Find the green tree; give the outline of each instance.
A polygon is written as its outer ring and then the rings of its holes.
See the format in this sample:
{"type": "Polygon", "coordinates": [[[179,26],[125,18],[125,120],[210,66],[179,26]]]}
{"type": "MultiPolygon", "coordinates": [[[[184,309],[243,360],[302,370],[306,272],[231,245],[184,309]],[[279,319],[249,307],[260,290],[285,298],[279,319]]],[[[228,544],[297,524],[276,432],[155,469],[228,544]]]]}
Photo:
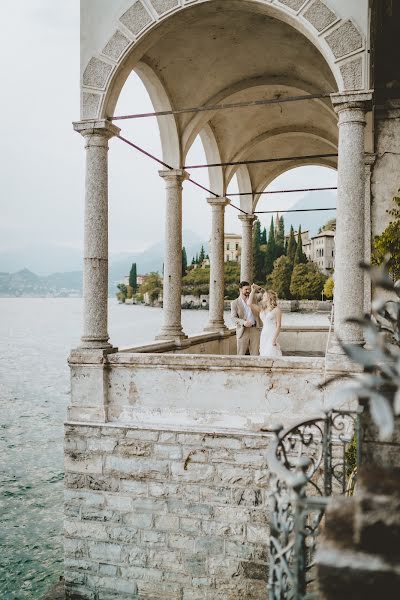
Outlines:
{"type": "Polygon", "coordinates": [[[327,299],[331,299],[333,298],[334,288],[334,281],[332,276],[330,276],[326,281],[323,289],[324,295],[327,299]]]}
{"type": "Polygon", "coordinates": [[[138,287],[137,280],[137,268],[136,263],[133,263],[130,270],[129,277],[129,285],[132,289],[134,295],[137,291],[138,287]]]}
{"type": "Polygon", "coordinates": [[[116,295],[118,300],[123,303],[125,303],[128,293],[128,289],[126,285],[123,283],[119,283],[118,285],[117,283],[117,288],[119,291],[116,295]]]}
{"type": "Polygon", "coordinates": [[[292,225],[290,231],[287,250],[287,255],[291,262],[294,263],[294,260],[296,252],[297,246],[294,234],[294,230],[292,225]]]}
{"type": "Polygon", "coordinates": [[[304,264],[298,264],[294,266],[291,279],[290,288],[291,296],[297,299],[320,299],[326,278],[319,270],[317,266],[311,262],[304,264]]]}
{"type": "Polygon", "coordinates": [[[395,281],[400,279],[400,196],[396,196],[392,199],[395,204],[395,208],[385,211],[394,219],[390,221],[388,225],[381,235],[374,237],[372,259],[373,264],[381,265],[386,255],[390,255],[388,263],[388,268],[389,272],[395,281]]]}
{"type": "Polygon", "coordinates": [[[267,244],[267,234],[265,226],[261,231],[260,236],[260,244],[263,245],[267,244]]]}
{"type": "Polygon", "coordinates": [[[263,270],[264,264],[264,256],[261,250],[260,245],[261,233],[260,235],[261,227],[260,222],[257,218],[253,231],[253,279],[254,281],[262,283],[264,274],[263,270]]]}
{"type": "Polygon", "coordinates": [[[187,271],[187,255],[185,247],[183,247],[182,250],[182,277],[186,275],[187,271]]]}
{"type": "Polygon", "coordinates": [[[328,220],[323,226],[319,228],[318,233],[320,233],[324,231],[335,231],[336,229],[336,218],[331,218],[333,219],[328,220]]]}
{"type": "Polygon", "coordinates": [[[264,262],[264,278],[271,274],[274,266],[274,262],[276,258],[277,250],[275,239],[275,234],[274,221],[272,217],[270,226],[268,239],[264,262]]]}
{"type": "Polygon", "coordinates": [[[293,266],[288,257],[282,255],[275,260],[272,273],[269,278],[269,282],[271,286],[281,299],[290,299],[290,288],[293,266]]]}
{"type": "Polygon", "coordinates": [[[157,300],[162,291],[162,281],[159,273],[155,272],[151,272],[151,273],[147,275],[145,280],[140,287],[140,294],[143,295],[148,292],[150,298],[153,302],[157,300]]]}
{"type": "Polygon", "coordinates": [[[301,230],[301,226],[299,226],[297,244],[296,251],[294,259],[294,265],[307,263],[307,258],[305,254],[302,249],[302,241],[301,230]]]}
{"type": "Polygon", "coordinates": [[[281,217],[277,219],[276,228],[275,240],[276,246],[276,256],[277,258],[285,253],[285,245],[284,224],[284,220],[282,215],[281,217]]]}
{"type": "Polygon", "coordinates": [[[200,253],[198,259],[198,264],[201,265],[205,259],[205,251],[203,245],[201,247],[200,253]]]}

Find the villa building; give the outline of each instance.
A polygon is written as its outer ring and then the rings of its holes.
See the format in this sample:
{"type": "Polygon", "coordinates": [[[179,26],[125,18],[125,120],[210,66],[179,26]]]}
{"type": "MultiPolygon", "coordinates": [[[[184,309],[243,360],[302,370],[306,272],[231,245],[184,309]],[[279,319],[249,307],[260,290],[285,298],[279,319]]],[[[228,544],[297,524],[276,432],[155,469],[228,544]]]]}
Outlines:
{"type": "Polygon", "coordinates": [[[232,261],[236,262],[240,262],[241,250],[242,237],[240,234],[230,233],[224,233],[224,262],[232,261]]]}
{"type": "Polygon", "coordinates": [[[334,269],[335,247],[335,231],[323,231],[310,239],[306,239],[302,236],[303,245],[302,243],[303,250],[309,260],[317,264],[321,272],[327,275],[331,275],[334,269]]]}

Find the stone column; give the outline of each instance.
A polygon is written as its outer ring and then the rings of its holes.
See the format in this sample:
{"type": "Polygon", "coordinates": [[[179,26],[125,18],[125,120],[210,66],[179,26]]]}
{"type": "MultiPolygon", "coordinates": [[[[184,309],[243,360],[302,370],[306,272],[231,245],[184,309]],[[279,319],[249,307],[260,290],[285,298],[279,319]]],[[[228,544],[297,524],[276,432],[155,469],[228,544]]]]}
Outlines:
{"type": "Polygon", "coordinates": [[[212,211],[212,225],[210,255],[210,279],[209,302],[209,321],[205,331],[219,331],[222,333],[228,331],[224,322],[224,215],[225,206],[230,202],[225,198],[210,198],[206,201],[211,205],[212,211]]]}
{"type": "Polygon", "coordinates": [[[74,122],[74,130],[78,132],[85,138],[86,160],[84,233],[83,299],[84,305],[83,332],[80,347],[91,349],[111,348],[108,332],[108,155],[108,140],[119,133],[120,129],[106,120],[74,122]]]}
{"type": "Polygon", "coordinates": [[[257,217],[251,214],[240,214],[238,217],[242,224],[242,237],[241,260],[241,266],[240,281],[247,281],[251,283],[253,279],[253,252],[252,241],[253,225],[257,217]]]}
{"type": "Polygon", "coordinates": [[[184,170],[163,170],[158,173],[165,181],[166,189],[165,247],[164,256],[163,311],[164,322],[160,334],[155,338],[161,340],[179,340],[187,337],[182,330],[181,319],[182,262],[182,182],[189,177],[184,170]]]}
{"type": "MultiPolygon", "coordinates": [[[[371,204],[371,171],[376,158],[375,154],[369,153],[365,153],[365,201],[364,224],[364,259],[367,263],[371,262],[372,229],[371,204]]],[[[372,293],[370,275],[366,272],[364,274],[364,312],[368,314],[371,310],[372,293]]]]}
{"type": "MultiPolygon", "coordinates": [[[[364,305],[364,274],[358,265],[364,258],[364,235],[365,187],[364,143],[365,113],[371,107],[371,93],[354,93],[349,95],[335,94],[331,96],[333,105],[338,115],[339,137],[338,166],[337,219],[335,246],[335,335],[346,343],[363,344],[362,330],[358,325],[345,322],[349,317],[362,317],[364,305]]],[[[341,353],[341,349],[334,343],[330,352],[341,353]]]]}

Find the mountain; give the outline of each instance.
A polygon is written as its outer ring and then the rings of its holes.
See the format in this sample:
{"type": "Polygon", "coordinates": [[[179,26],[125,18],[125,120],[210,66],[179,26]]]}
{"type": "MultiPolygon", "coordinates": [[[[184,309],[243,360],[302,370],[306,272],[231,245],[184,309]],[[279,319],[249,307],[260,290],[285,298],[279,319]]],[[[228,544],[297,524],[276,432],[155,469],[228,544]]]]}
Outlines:
{"type": "MultiPolygon", "coordinates": [[[[159,242],[140,253],[125,253],[110,255],[109,266],[109,277],[110,285],[114,282],[120,281],[124,276],[129,274],[132,263],[136,262],[138,274],[143,274],[155,271],[162,272],[162,268],[164,259],[164,242],[159,242]]],[[[208,243],[204,242],[197,234],[189,231],[183,231],[183,244],[186,250],[188,261],[190,263],[192,259],[200,250],[203,245],[207,254],[208,250],[208,243]]]]}
{"type": "MultiPolygon", "coordinates": [[[[13,250],[7,250],[0,252],[0,270],[8,274],[28,270],[37,276],[47,276],[55,274],[61,274],[63,278],[66,273],[82,271],[82,251],[78,249],[64,246],[38,244],[13,250]]],[[[162,271],[164,251],[164,242],[160,241],[141,252],[109,253],[110,282],[120,281],[129,271],[133,262],[137,263],[138,275],[152,271],[162,271]]],[[[207,244],[196,234],[186,229],[183,233],[183,242],[187,252],[188,260],[191,261],[193,255],[200,251],[202,243],[207,250],[207,244]]]]}
{"type": "MultiPolygon", "coordinates": [[[[47,296],[76,296],[82,294],[82,258],[79,256],[78,269],[62,271],[58,269],[55,273],[38,275],[31,269],[24,267],[13,272],[11,268],[5,272],[0,272],[0,296],[36,296],[40,297],[47,296]]],[[[116,283],[121,281],[125,275],[129,273],[132,263],[136,261],[138,274],[144,274],[153,271],[161,272],[164,258],[164,245],[161,241],[140,253],[129,253],[111,254],[109,262],[109,294],[114,296],[116,288],[116,283]]],[[[207,245],[195,234],[191,232],[184,232],[184,242],[189,262],[198,251],[199,253],[202,243],[207,253],[207,245]]],[[[46,256],[35,255],[30,257],[24,256],[29,264],[35,263],[46,271],[48,267],[54,263],[54,257],[49,257],[50,248],[46,248],[46,256]]],[[[0,265],[4,270],[4,264],[18,264],[24,255],[22,250],[15,253],[6,263],[5,258],[6,253],[0,254],[0,265]]],[[[76,264],[76,258],[73,251],[70,263],[61,261],[62,264],[76,264]]],[[[55,256],[60,258],[62,254],[54,252],[55,256]]],[[[68,254],[63,254],[65,260],[68,254]]],[[[43,252],[45,247],[41,247],[43,252]]]]}
{"type": "Polygon", "coordinates": [[[82,251],[71,247],[55,245],[36,244],[27,246],[21,248],[5,250],[0,252],[0,270],[10,273],[14,273],[27,269],[42,276],[57,272],[77,271],[82,269],[82,251]]]}
{"type": "MultiPolygon", "coordinates": [[[[323,211],[282,213],[285,224],[285,233],[289,233],[291,224],[296,231],[301,224],[302,231],[310,230],[310,237],[316,235],[319,229],[329,220],[336,217],[336,211],[324,210],[323,211]]],[[[336,195],[332,192],[326,191],[317,193],[309,193],[304,196],[291,207],[291,210],[297,210],[319,208],[330,208],[336,206],[336,195]]]]}
{"type": "Polygon", "coordinates": [[[14,273],[0,273],[0,296],[7,297],[13,296],[42,297],[57,297],[78,296],[82,294],[82,272],[55,273],[49,276],[41,277],[26,268],[14,273]]]}

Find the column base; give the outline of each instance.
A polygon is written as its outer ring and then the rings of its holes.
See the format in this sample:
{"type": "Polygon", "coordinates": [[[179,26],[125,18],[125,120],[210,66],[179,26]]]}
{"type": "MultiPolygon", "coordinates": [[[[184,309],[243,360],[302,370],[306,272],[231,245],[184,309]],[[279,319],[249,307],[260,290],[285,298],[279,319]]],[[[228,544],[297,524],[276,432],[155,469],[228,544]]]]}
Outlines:
{"type": "MultiPolygon", "coordinates": [[[[329,345],[325,359],[325,371],[336,371],[357,372],[363,369],[360,366],[349,358],[340,345],[336,337],[334,336],[329,345]]],[[[354,339],[346,340],[345,343],[360,347],[364,346],[366,342],[362,339],[356,338],[354,339]]]]}
{"type": "Polygon", "coordinates": [[[80,343],[78,347],[80,349],[100,349],[116,351],[117,349],[113,347],[111,343],[104,339],[98,339],[91,337],[82,337],[80,343]]]}
{"type": "Polygon", "coordinates": [[[230,331],[227,327],[224,321],[209,321],[209,322],[205,328],[204,327],[204,332],[217,332],[221,334],[222,335],[229,335],[230,331]]]}
{"type": "Polygon", "coordinates": [[[187,339],[188,336],[183,332],[182,328],[163,327],[160,333],[155,338],[156,340],[165,341],[176,341],[174,342],[179,343],[183,340],[187,339]]]}

